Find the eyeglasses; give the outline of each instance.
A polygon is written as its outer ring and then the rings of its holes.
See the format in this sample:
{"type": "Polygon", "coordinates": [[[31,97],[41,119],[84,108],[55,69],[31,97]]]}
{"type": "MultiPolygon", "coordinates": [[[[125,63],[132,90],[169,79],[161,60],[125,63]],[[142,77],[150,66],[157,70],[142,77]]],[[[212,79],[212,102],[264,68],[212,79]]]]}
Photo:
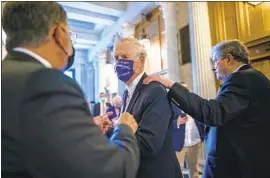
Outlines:
{"type": "Polygon", "coordinates": [[[70,32],[70,38],[73,46],[76,42],[77,36],[77,34],[71,31],[70,32]]]}

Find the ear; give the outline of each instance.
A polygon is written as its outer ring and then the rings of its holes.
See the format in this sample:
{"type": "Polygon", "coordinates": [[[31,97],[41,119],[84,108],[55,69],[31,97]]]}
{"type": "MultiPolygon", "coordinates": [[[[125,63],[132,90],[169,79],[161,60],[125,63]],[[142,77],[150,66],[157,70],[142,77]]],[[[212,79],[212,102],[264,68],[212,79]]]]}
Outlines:
{"type": "Polygon", "coordinates": [[[145,63],[145,55],[144,54],[140,54],[140,59],[142,62],[144,66],[145,63]]]}
{"type": "Polygon", "coordinates": [[[229,54],[226,54],[227,63],[230,64],[233,62],[233,56],[232,55],[228,53],[229,54]]]}
{"type": "Polygon", "coordinates": [[[68,56],[71,56],[73,51],[70,38],[68,34],[69,34],[69,33],[65,31],[65,29],[61,26],[60,25],[56,27],[54,32],[54,36],[56,43],[61,47],[68,56]]]}
{"type": "Polygon", "coordinates": [[[64,31],[61,26],[57,26],[54,30],[54,37],[56,41],[57,44],[63,46],[64,42],[65,44],[64,40],[65,36],[64,31]]]}

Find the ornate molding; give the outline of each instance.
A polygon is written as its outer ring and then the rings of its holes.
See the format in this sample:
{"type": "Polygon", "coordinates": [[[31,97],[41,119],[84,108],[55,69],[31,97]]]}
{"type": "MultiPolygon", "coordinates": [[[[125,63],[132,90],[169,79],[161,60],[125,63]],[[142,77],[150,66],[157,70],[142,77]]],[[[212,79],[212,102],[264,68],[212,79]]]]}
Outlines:
{"type": "Polygon", "coordinates": [[[157,2],[157,5],[161,6],[160,7],[161,12],[162,10],[163,15],[162,18],[163,16],[164,20],[167,15],[168,11],[168,2],[157,2]]]}

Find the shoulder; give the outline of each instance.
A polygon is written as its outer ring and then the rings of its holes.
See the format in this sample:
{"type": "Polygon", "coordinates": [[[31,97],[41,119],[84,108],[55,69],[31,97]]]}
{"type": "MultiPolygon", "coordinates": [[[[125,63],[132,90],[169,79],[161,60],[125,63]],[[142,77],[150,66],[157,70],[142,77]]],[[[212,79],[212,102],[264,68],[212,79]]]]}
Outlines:
{"type": "Polygon", "coordinates": [[[239,71],[234,73],[233,73],[225,80],[223,86],[222,84],[222,88],[226,88],[231,85],[242,86],[246,85],[246,78],[245,74],[241,71],[239,71]]]}
{"type": "Polygon", "coordinates": [[[157,94],[166,94],[167,92],[166,90],[160,83],[156,82],[151,82],[151,83],[147,85],[143,85],[142,91],[143,90],[144,92],[148,92],[154,94],[152,95],[157,94]]]}
{"type": "Polygon", "coordinates": [[[62,72],[55,69],[47,68],[44,68],[32,73],[31,76],[28,81],[27,85],[33,89],[46,90],[48,91],[58,89],[63,90],[61,89],[70,90],[75,90],[80,91],[80,87],[78,85],[74,80],[67,76],[62,72]]]}
{"type": "Polygon", "coordinates": [[[160,83],[156,82],[151,82],[151,83],[147,85],[143,85],[141,91],[140,91],[142,99],[148,101],[145,103],[150,103],[159,101],[163,101],[168,99],[167,96],[167,92],[166,90],[160,83]]]}

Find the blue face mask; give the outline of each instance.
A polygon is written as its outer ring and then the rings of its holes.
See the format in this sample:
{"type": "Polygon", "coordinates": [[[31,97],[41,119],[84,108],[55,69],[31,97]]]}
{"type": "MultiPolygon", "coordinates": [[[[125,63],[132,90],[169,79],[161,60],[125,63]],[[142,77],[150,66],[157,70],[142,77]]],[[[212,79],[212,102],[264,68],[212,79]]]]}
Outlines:
{"type": "Polygon", "coordinates": [[[122,60],[117,60],[115,67],[115,71],[119,80],[124,81],[122,82],[127,82],[134,74],[134,72],[133,68],[134,62],[133,60],[121,59],[122,60]]]}

